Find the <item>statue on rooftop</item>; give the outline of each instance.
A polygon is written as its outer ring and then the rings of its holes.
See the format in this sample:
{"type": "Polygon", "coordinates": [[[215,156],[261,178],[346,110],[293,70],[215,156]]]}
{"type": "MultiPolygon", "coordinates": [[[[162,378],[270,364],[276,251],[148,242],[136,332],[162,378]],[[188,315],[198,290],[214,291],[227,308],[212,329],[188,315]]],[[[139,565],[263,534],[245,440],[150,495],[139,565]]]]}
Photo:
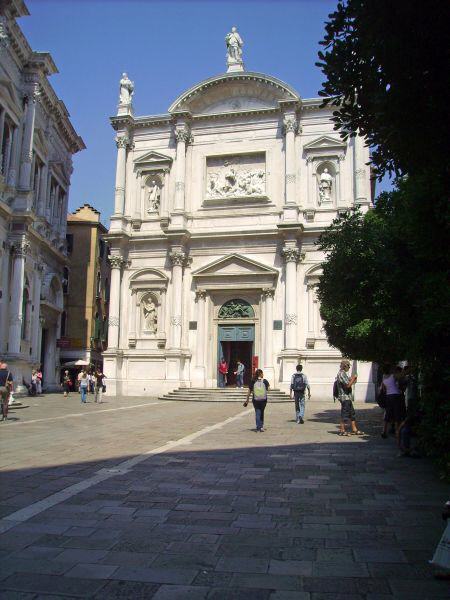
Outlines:
{"type": "Polygon", "coordinates": [[[227,47],[227,61],[228,67],[235,65],[239,65],[242,69],[243,64],[242,53],[243,40],[242,39],[237,31],[236,27],[233,26],[230,33],[227,34],[225,39],[227,47]]]}
{"type": "Polygon", "coordinates": [[[127,105],[131,104],[132,100],[132,97],[134,93],[134,84],[128,77],[127,73],[123,73],[120,82],[120,86],[119,103],[127,105]]]}

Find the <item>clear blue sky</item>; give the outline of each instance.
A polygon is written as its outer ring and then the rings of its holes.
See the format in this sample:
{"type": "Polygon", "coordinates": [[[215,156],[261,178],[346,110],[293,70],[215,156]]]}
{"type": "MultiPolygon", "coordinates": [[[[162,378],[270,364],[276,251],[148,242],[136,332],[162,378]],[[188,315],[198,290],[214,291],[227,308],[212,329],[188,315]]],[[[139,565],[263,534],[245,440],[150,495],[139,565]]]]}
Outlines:
{"type": "Polygon", "coordinates": [[[166,112],[173,100],[184,90],[206,78],[225,71],[225,49],[224,36],[235,24],[244,40],[244,58],[246,68],[278,77],[292,86],[304,97],[316,97],[323,77],[315,64],[325,21],[336,5],[334,0],[305,0],[277,1],[245,0],[238,2],[207,1],[101,0],[25,0],[31,15],[18,20],[33,50],[50,52],[59,70],[50,80],[56,92],[68,108],[72,122],[88,148],[75,156],[69,207],[70,212],[87,201],[102,212],[102,221],[106,223],[113,209],[116,150],[113,131],[108,118],[116,113],[118,94],[118,82],[124,70],[135,83],[134,108],[136,116],[166,112]]]}

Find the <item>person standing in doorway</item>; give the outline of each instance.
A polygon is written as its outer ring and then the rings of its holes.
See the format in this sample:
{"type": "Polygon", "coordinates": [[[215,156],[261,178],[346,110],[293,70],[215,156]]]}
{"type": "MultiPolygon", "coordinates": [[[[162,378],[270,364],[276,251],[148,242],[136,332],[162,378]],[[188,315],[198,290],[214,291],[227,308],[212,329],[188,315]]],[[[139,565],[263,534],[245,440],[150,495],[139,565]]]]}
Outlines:
{"type": "Polygon", "coordinates": [[[264,432],[264,413],[267,403],[269,384],[267,380],[263,378],[263,372],[261,369],[257,369],[252,380],[251,380],[246,400],[243,405],[247,407],[251,393],[253,396],[253,405],[255,410],[256,432],[264,432]]]}
{"type": "Polygon", "coordinates": [[[228,365],[224,357],[222,357],[221,362],[220,360],[218,371],[219,369],[219,387],[223,388],[227,385],[227,381],[228,365]]]}
{"type": "Polygon", "coordinates": [[[296,420],[297,424],[304,424],[305,404],[305,396],[306,388],[308,391],[308,401],[311,397],[311,392],[308,379],[306,374],[302,373],[303,367],[299,364],[296,368],[296,373],[291,376],[290,396],[292,400],[293,396],[295,401],[296,420]]]}
{"type": "Polygon", "coordinates": [[[341,361],[339,373],[338,371],[337,378],[339,394],[338,399],[341,404],[341,414],[339,435],[344,436],[348,436],[349,434],[345,428],[345,423],[348,419],[351,424],[351,435],[364,435],[364,433],[357,428],[356,419],[356,415],[353,403],[353,393],[352,386],[357,382],[357,376],[356,374],[349,378],[348,372],[350,369],[350,361],[346,359],[341,361]]]}
{"type": "Polygon", "coordinates": [[[79,389],[81,396],[81,402],[86,404],[86,400],[88,388],[88,375],[85,369],[83,369],[78,376],[79,385],[79,389]]]}
{"type": "Polygon", "coordinates": [[[37,390],[36,390],[38,395],[41,394],[42,394],[42,371],[40,366],[37,371],[37,377],[36,384],[37,390]]]}
{"type": "Polygon", "coordinates": [[[237,367],[235,372],[234,373],[236,376],[236,385],[239,389],[243,387],[244,379],[245,367],[242,362],[238,359],[237,362],[237,367]]]}
{"type": "Polygon", "coordinates": [[[0,396],[2,412],[2,422],[7,420],[9,397],[13,389],[13,377],[7,366],[6,362],[0,362],[0,396]]]}

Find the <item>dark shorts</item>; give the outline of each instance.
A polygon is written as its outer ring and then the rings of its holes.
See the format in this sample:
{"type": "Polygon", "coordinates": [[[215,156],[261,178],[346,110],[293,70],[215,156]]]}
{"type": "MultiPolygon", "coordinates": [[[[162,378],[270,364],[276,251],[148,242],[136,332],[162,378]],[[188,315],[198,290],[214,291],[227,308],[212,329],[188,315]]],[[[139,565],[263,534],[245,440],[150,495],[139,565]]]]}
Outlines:
{"type": "Polygon", "coordinates": [[[399,422],[403,421],[406,415],[406,409],[405,400],[403,394],[391,394],[386,396],[386,404],[384,420],[387,422],[399,422]]]}
{"type": "Polygon", "coordinates": [[[344,400],[342,401],[341,402],[341,419],[348,419],[352,421],[354,421],[356,417],[355,408],[354,410],[353,402],[350,400],[344,400]]]}

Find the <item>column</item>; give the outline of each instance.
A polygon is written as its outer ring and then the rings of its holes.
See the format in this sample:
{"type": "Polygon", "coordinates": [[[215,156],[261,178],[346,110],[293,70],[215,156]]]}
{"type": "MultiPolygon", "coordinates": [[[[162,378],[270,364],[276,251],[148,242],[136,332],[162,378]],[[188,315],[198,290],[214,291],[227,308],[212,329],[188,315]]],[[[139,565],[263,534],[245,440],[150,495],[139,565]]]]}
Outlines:
{"type": "Polygon", "coordinates": [[[183,266],[187,255],[180,249],[174,249],[169,255],[173,266],[172,271],[172,295],[171,326],[171,347],[175,349],[181,349],[182,316],[182,292],[183,266]]]}
{"type": "Polygon", "coordinates": [[[110,300],[109,305],[108,332],[108,350],[117,349],[119,341],[120,307],[121,268],[123,263],[122,256],[110,256],[109,261],[111,265],[110,300]]]}
{"type": "Polygon", "coordinates": [[[308,337],[311,338],[315,337],[315,329],[314,306],[314,284],[308,284],[307,287],[308,309],[307,323],[308,327],[307,326],[308,332],[308,337]]]}
{"type": "Polygon", "coordinates": [[[197,366],[205,368],[205,317],[206,295],[206,291],[200,289],[196,291],[197,309],[197,366]]]}
{"type": "Polygon", "coordinates": [[[285,200],[286,204],[296,204],[296,171],[295,148],[295,136],[298,125],[295,114],[290,114],[285,116],[283,122],[286,139],[285,146],[285,200]]]}
{"type": "Polygon", "coordinates": [[[22,145],[19,181],[19,188],[26,190],[30,189],[31,181],[30,183],[33,152],[33,142],[35,118],[36,104],[38,93],[38,85],[36,82],[31,88],[29,93],[27,95],[26,112],[24,130],[22,145]]]}
{"type": "Polygon", "coordinates": [[[189,128],[186,124],[180,124],[175,131],[175,135],[177,143],[175,173],[175,193],[174,210],[176,211],[183,212],[185,208],[185,173],[186,151],[186,146],[192,139],[189,128]]]}
{"type": "Polygon", "coordinates": [[[0,353],[6,353],[6,347],[8,327],[7,328],[8,319],[9,297],[9,288],[8,284],[9,280],[10,256],[10,245],[6,241],[4,251],[0,251],[1,269],[1,278],[0,282],[2,294],[0,301],[0,353]]]}
{"type": "Polygon", "coordinates": [[[363,136],[357,135],[354,139],[354,148],[355,182],[355,203],[367,203],[366,177],[366,169],[370,168],[366,164],[366,151],[363,136]]]}
{"type": "Polygon", "coordinates": [[[265,369],[273,367],[273,301],[275,290],[274,288],[266,288],[262,290],[265,301],[265,325],[264,329],[265,333],[264,338],[264,367],[265,369]]]}
{"type": "Polygon", "coordinates": [[[43,264],[37,264],[34,277],[33,296],[33,316],[31,338],[32,355],[34,362],[39,362],[40,358],[39,352],[39,340],[40,318],[40,298],[43,268],[43,264]]]}
{"type": "Polygon", "coordinates": [[[24,238],[14,243],[13,273],[10,311],[9,318],[10,322],[9,327],[8,353],[16,354],[20,353],[21,335],[21,328],[23,316],[22,311],[22,302],[24,282],[25,264],[25,260],[30,248],[29,242],[24,238]]]}
{"type": "Polygon", "coordinates": [[[282,254],[286,263],[285,272],[285,349],[295,349],[297,346],[297,325],[298,321],[297,308],[297,297],[298,293],[297,286],[297,263],[301,257],[300,252],[297,247],[292,245],[283,247],[282,254]]]}
{"type": "MultiPolygon", "coordinates": [[[[0,165],[2,164],[3,160],[4,153],[3,142],[4,129],[6,113],[5,109],[0,109],[0,165]]],[[[5,175],[5,173],[2,174],[5,175]]]]}
{"type": "Polygon", "coordinates": [[[12,187],[16,187],[17,171],[18,156],[19,146],[19,136],[21,129],[19,125],[19,127],[13,126],[13,135],[11,153],[10,163],[9,167],[7,180],[8,186],[12,187]]]}
{"type": "Polygon", "coordinates": [[[124,213],[125,199],[126,173],[126,165],[127,149],[129,145],[129,138],[123,135],[116,137],[117,155],[115,190],[115,203],[114,214],[121,215],[124,213]]]}

